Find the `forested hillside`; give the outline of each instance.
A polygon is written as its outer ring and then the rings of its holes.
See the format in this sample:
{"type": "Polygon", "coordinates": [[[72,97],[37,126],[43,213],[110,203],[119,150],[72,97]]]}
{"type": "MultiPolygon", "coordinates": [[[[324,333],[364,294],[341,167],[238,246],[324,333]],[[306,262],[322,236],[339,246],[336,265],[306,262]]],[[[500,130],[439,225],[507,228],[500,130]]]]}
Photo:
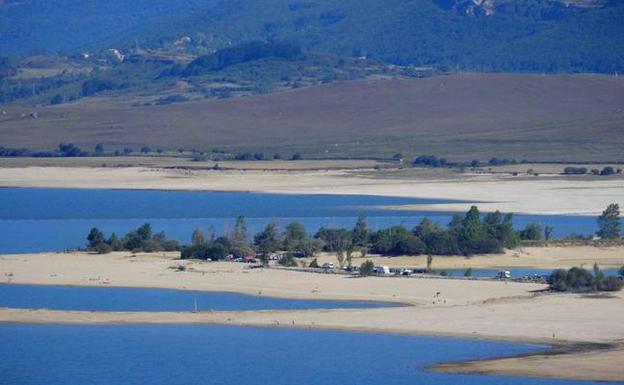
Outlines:
{"type": "Polygon", "coordinates": [[[145,47],[161,47],[186,36],[209,51],[255,40],[277,40],[294,42],[307,50],[332,52],[336,54],[375,57],[395,64],[431,65],[444,69],[488,71],[573,72],[615,72],[624,69],[624,4],[619,0],[607,1],[598,0],[569,2],[538,0],[491,0],[480,5],[460,0],[221,0],[139,0],[130,2],[122,0],[95,1],[59,0],[8,0],[0,8],[0,51],[4,54],[25,54],[62,51],[76,53],[114,47],[125,50],[138,44],[145,47]]]}

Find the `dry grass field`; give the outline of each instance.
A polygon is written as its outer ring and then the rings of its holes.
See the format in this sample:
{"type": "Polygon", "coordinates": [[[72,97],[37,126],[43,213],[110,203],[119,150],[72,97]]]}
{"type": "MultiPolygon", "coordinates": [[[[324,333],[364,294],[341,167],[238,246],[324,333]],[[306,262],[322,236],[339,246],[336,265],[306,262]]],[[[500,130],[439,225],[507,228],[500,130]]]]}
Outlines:
{"type": "Polygon", "coordinates": [[[307,157],[390,156],[398,151],[410,156],[417,154],[434,154],[456,160],[486,159],[493,156],[532,160],[603,161],[624,160],[624,78],[595,75],[560,76],[491,74],[459,74],[419,79],[352,81],[257,96],[219,100],[209,100],[158,106],[133,105],[135,100],[107,97],[89,98],[73,103],[37,108],[38,118],[21,117],[34,109],[5,106],[6,115],[0,115],[0,144],[5,147],[24,147],[40,150],[54,149],[60,142],[71,142],[90,150],[98,142],[110,149],[132,146],[136,149],[143,145],[173,149],[179,148],[207,150],[217,147],[240,151],[291,154],[298,151],[307,157]]]}

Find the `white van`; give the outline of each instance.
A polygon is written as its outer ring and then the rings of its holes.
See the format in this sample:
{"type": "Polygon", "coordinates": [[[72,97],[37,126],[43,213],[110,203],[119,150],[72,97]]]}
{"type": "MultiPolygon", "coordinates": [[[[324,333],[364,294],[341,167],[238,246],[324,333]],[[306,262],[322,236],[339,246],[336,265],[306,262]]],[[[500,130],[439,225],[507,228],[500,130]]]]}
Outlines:
{"type": "Polygon", "coordinates": [[[374,272],[378,275],[389,275],[390,273],[390,268],[386,266],[375,266],[374,268],[374,272]]]}

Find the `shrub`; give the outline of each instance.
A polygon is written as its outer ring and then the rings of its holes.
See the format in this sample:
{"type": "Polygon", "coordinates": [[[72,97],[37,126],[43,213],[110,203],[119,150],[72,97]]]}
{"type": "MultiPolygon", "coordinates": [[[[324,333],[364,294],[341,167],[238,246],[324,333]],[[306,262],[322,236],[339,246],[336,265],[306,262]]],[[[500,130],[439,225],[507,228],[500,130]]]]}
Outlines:
{"type": "Polygon", "coordinates": [[[314,258],[310,263],[308,267],[313,268],[318,268],[321,266],[319,266],[317,258],[314,258]]]}
{"type": "Polygon", "coordinates": [[[293,255],[289,253],[280,259],[278,263],[283,266],[288,267],[297,267],[298,265],[297,261],[296,260],[293,255]]]}
{"type": "Polygon", "coordinates": [[[620,291],[624,285],[624,281],[621,280],[614,276],[609,276],[604,279],[601,283],[599,287],[599,290],[612,292],[615,291],[620,291]]]}
{"type": "Polygon", "coordinates": [[[374,273],[374,263],[370,260],[366,260],[365,262],[360,265],[360,267],[359,272],[360,276],[372,276],[374,273]]]}
{"type": "Polygon", "coordinates": [[[105,254],[109,253],[113,250],[111,246],[108,244],[103,242],[99,244],[98,244],[96,248],[96,250],[98,253],[99,254],[105,254]]]}

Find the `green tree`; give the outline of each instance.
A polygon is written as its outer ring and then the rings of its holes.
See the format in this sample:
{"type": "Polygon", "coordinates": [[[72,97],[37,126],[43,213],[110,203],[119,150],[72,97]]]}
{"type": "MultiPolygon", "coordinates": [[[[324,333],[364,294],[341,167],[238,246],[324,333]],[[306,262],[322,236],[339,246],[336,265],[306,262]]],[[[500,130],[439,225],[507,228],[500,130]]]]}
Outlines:
{"type": "Polygon", "coordinates": [[[268,223],[263,230],[263,231],[255,235],[254,239],[254,243],[260,253],[264,254],[268,254],[276,252],[280,248],[281,242],[279,238],[279,234],[277,226],[275,223],[268,223]]]}
{"type": "Polygon", "coordinates": [[[105,239],[104,235],[100,230],[96,228],[92,228],[87,236],[88,246],[89,249],[96,249],[100,244],[105,243],[105,239]]]}
{"type": "Polygon", "coordinates": [[[428,255],[427,258],[427,269],[426,267],[427,272],[431,272],[432,270],[433,257],[432,255],[428,255]]]}
{"type": "Polygon", "coordinates": [[[472,277],[473,273],[473,271],[471,267],[469,267],[469,268],[465,270],[464,275],[464,277],[472,277]]]}
{"type": "Polygon", "coordinates": [[[520,231],[520,238],[523,240],[528,240],[537,241],[541,240],[543,230],[541,225],[535,222],[526,225],[524,229],[520,231]]]}
{"type": "Polygon", "coordinates": [[[199,246],[204,244],[205,242],[204,234],[202,232],[199,228],[196,228],[193,232],[192,234],[191,243],[192,246],[199,246]]]}
{"type": "Polygon", "coordinates": [[[152,229],[150,224],[149,223],[145,223],[136,230],[137,233],[141,239],[145,241],[151,239],[152,237],[152,229]]]}
{"type": "Polygon", "coordinates": [[[615,239],[620,237],[622,230],[620,219],[620,214],[619,205],[616,203],[615,203],[609,205],[598,218],[598,225],[599,229],[597,233],[598,236],[604,239],[615,239]]]}
{"type": "Polygon", "coordinates": [[[370,235],[367,224],[365,216],[359,216],[355,226],[352,233],[353,245],[363,247],[368,245],[370,235]]]}
{"type": "Polygon", "coordinates": [[[110,246],[113,251],[119,251],[123,250],[123,244],[120,239],[119,239],[115,233],[112,233],[112,234],[108,241],[107,242],[110,246]]]}
{"type": "Polygon", "coordinates": [[[553,231],[553,227],[554,226],[546,224],[544,228],[544,240],[546,241],[550,241],[552,238],[553,231]]]}
{"type": "Polygon", "coordinates": [[[284,248],[291,251],[295,250],[299,244],[309,237],[306,228],[302,223],[298,222],[292,222],[286,226],[285,230],[284,241],[284,248]]]}
{"type": "Polygon", "coordinates": [[[247,236],[247,228],[245,219],[243,216],[239,216],[236,220],[236,223],[232,234],[231,241],[231,251],[235,256],[239,257],[243,257],[247,255],[253,251],[248,241],[247,236]]]}

